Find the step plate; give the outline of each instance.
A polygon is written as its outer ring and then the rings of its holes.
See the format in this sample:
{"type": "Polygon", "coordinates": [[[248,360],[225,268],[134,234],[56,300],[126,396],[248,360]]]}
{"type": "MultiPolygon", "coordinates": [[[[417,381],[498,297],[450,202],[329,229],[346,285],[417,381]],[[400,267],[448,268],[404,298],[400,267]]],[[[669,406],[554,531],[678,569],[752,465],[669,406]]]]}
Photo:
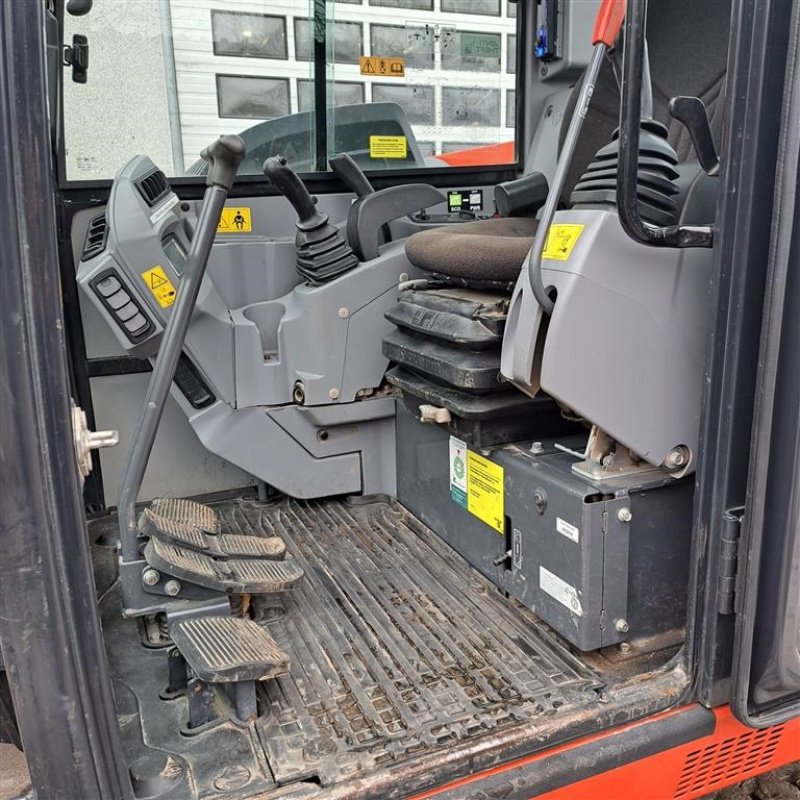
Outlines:
{"type": "Polygon", "coordinates": [[[164,516],[149,508],[143,511],[139,520],[139,530],[145,535],[156,538],[165,543],[197,551],[216,558],[252,558],[278,560],[284,557],[286,550],[285,542],[278,536],[264,537],[233,534],[207,534],[202,528],[190,523],[164,516]]]}
{"type": "Polygon", "coordinates": [[[193,670],[202,680],[215,683],[270,679],[289,671],[289,659],[265,629],[249,619],[210,616],[176,621],[169,629],[172,640],[193,670]]]}
{"type": "Polygon", "coordinates": [[[226,561],[214,559],[205,554],[151,538],[144,550],[145,559],[149,565],[160,572],[203,587],[230,594],[263,594],[283,592],[293,587],[305,575],[302,567],[294,560],[279,561],[233,559],[226,561]]]}

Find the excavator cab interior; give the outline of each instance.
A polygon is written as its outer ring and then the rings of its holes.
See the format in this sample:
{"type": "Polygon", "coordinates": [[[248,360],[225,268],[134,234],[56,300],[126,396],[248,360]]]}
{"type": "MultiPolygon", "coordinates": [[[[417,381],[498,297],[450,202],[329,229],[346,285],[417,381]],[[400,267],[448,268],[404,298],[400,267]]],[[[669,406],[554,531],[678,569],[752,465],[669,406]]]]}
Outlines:
{"type": "MultiPolygon", "coordinates": [[[[314,116],[307,110],[217,138],[180,179],[169,179],[154,156],[139,154],[119,166],[108,194],[72,216],[72,242],[85,334],[142,368],[145,394],[118,378],[140,410],[138,420],[127,418],[93,378],[95,427],[122,429],[123,446],[101,453],[107,505],[90,520],[99,599],[121,733],[135,795],[143,798],[406,797],[499,761],[674,706],[689,689],[684,663],[690,571],[699,531],[693,525],[720,171],[725,158],[726,79],[732,7],[730,0],[632,0],[607,41],[590,37],[599,2],[520,2],[513,9],[533,43],[520,43],[519,118],[527,121],[515,178],[492,184],[427,183],[419,167],[434,160],[412,131],[413,108],[390,101],[329,109],[329,166],[340,188],[325,192],[310,171],[318,155],[304,134],[314,116]],[[403,144],[402,168],[414,178],[388,185],[369,160],[375,134],[403,144]],[[193,460],[169,452],[178,429],[193,440],[193,460]],[[191,482],[212,461],[227,480],[191,482]],[[474,194],[481,196],[481,214],[454,208],[474,194]],[[186,190],[205,178],[204,194],[186,190]]],[[[88,20],[110,3],[97,0],[88,20]]]]}

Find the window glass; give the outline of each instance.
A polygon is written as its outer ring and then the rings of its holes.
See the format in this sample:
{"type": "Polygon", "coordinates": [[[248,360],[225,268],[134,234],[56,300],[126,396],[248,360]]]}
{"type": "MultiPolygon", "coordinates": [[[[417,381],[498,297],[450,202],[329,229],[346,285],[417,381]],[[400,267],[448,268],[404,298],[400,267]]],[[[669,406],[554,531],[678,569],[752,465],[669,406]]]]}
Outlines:
{"type": "Polygon", "coordinates": [[[406,68],[421,69],[433,69],[435,62],[434,48],[435,38],[414,26],[404,26],[374,24],[370,25],[371,44],[371,54],[375,56],[396,57],[404,58],[406,68]]]}
{"type": "Polygon", "coordinates": [[[441,0],[441,7],[443,12],[477,14],[496,16],[500,15],[501,4],[499,0],[441,0]]]}
{"type": "Polygon", "coordinates": [[[516,35],[509,35],[507,38],[507,47],[506,70],[507,72],[512,74],[516,72],[516,60],[517,39],[516,35]]]}
{"type": "Polygon", "coordinates": [[[516,123],[515,121],[516,115],[516,90],[510,89],[506,91],[506,127],[510,128],[514,128],[516,123]]]}
{"type": "MultiPolygon", "coordinates": [[[[358,82],[338,82],[329,84],[327,99],[329,105],[344,106],[364,103],[365,98],[364,83],[358,82]]],[[[298,79],[298,110],[302,112],[314,110],[314,80],[298,79]]]]}
{"type": "Polygon", "coordinates": [[[422,85],[406,86],[394,84],[377,84],[372,84],[372,96],[373,102],[391,102],[399,104],[404,110],[409,122],[414,123],[430,123],[435,117],[435,104],[434,87],[422,85]]]}
{"type": "MultiPolygon", "coordinates": [[[[329,60],[344,64],[358,64],[363,51],[362,36],[362,24],[354,22],[337,22],[330,26],[327,35],[327,51],[329,60]]],[[[294,18],[295,42],[295,59],[302,61],[309,61],[313,59],[312,36],[312,26],[308,18],[294,18]]]]}
{"type": "Polygon", "coordinates": [[[72,84],[69,69],[64,68],[62,157],[67,180],[110,179],[131,156],[146,153],[170,176],[203,174],[200,151],[223,132],[242,135],[249,152],[239,174],[260,174],[263,158],[280,151],[300,171],[318,170],[318,140],[326,137],[329,156],[344,149],[367,169],[449,165],[438,157],[452,149],[475,149],[477,165],[497,155],[477,152],[485,144],[510,144],[499,151],[512,158],[516,116],[514,111],[517,27],[514,7],[505,0],[326,0],[324,25],[314,28],[315,0],[107,0],[95,0],[89,14],[78,18],[65,14],[65,43],[76,33],[87,35],[92,48],[87,84],[72,84]],[[314,34],[326,39],[326,130],[317,130],[314,111],[320,93],[315,91],[314,34]]]}
{"type": "Polygon", "coordinates": [[[511,0],[507,0],[506,7],[506,12],[508,17],[515,18],[517,15],[517,6],[516,2],[511,2],[511,0]]]}
{"type": "Polygon", "coordinates": [[[233,75],[216,75],[219,116],[223,118],[256,119],[266,120],[289,114],[289,83],[288,79],[233,75]]]}
{"type": "Polygon", "coordinates": [[[501,61],[501,46],[502,38],[499,33],[495,33],[472,31],[456,31],[454,36],[442,46],[442,69],[490,72],[499,72],[501,61]]]}
{"type": "Polygon", "coordinates": [[[370,6],[377,6],[399,8],[413,10],[433,10],[433,0],[369,0],[370,6]]]}
{"type": "Polygon", "coordinates": [[[443,121],[445,125],[472,126],[500,126],[500,91],[492,89],[444,87],[442,91],[442,101],[443,121]]]}
{"type": "Polygon", "coordinates": [[[211,10],[213,51],[216,56],[234,56],[287,59],[286,32],[286,17],[225,11],[211,10]]]}

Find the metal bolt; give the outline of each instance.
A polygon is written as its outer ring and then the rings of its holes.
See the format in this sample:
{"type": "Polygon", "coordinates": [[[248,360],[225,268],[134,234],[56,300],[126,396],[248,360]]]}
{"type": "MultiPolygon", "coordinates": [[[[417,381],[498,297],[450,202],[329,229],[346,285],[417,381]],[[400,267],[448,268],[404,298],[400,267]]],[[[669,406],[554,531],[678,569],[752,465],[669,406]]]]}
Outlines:
{"type": "Polygon", "coordinates": [[[401,283],[408,281],[409,277],[407,273],[401,273],[398,280],[400,284],[401,283]]]}
{"type": "Polygon", "coordinates": [[[168,596],[177,596],[181,589],[181,585],[179,581],[175,580],[170,580],[165,583],[164,590],[168,596]]]}
{"type": "Polygon", "coordinates": [[[604,469],[611,469],[614,465],[616,461],[616,453],[610,453],[602,457],[601,464],[604,469]]]}
{"type": "Polygon", "coordinates": [[[626,633],[630,630],[629,623],[623,618],[621,618],[615,621],[615,629],[620,633],[626,633]]]}
{"type": "Polygon", "coordinates": [[[632,518],[632,514],[629,508],[620,508],[617,515],[620,522],[627,523],[631,522],[632,518]]]}
{"type": "Polygon", "coordinates": [[[530,448],[530,452],[537,454],[544,452],[544,447],[543,443],[539,441],[534,441],[530,448]]]}
{"type": "Polygon", "coordinates": [[[142,579],[143,583],[147,586],[153,587],[159,582],[160,578],[160,574],[155,569],[151,568],[146,568],[142,574],[142,579]]]}
{"type": "Polygon", "coordinates": [[[621,642],[619,645],[619,651],[623,654],[629,654],[632,650],[632,646],[627,642],[621,642]]]}
{"type": "Polygon", "coordinates": [[[340,390],[337,388],[333,388],[329,390],[328,394],[330,399],[335,400],[339,398],[340,394],[340,390]]]}
{"type": "Polygon", "coordinates": [[[688,451],[686,447],[682,445],[679,445],[671,450],[668,454],[665,462],[668,469],[677,469],[685,465],[688,460],[688,451]]]}
{"type": "Polygon", "coordinates": [[[343,319],[344,319],[348,318],[349,314],[349,309],[346,307],[341,307],[338,311],[338,316],[343,319]]]}

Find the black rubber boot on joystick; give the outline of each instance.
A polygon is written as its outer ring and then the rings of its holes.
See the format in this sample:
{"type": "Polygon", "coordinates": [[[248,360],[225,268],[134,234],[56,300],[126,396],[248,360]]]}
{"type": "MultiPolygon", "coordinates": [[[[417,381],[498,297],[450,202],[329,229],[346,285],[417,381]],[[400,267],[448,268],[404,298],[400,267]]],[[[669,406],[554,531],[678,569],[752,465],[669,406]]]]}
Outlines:
{"type": "Polygon", "coordinates": [[[328,215],[319,211],[307,189],[294,171],[288,166],[285,157],[273,155],[264,162],[263,171],[272,183],[290,202],[298,214],[296,241],[297,261],[296,268],[298,273],[311,284],[318,285],[331,281],[358,265],[358,260],[339,229],[328,222],[328,215]]]}

